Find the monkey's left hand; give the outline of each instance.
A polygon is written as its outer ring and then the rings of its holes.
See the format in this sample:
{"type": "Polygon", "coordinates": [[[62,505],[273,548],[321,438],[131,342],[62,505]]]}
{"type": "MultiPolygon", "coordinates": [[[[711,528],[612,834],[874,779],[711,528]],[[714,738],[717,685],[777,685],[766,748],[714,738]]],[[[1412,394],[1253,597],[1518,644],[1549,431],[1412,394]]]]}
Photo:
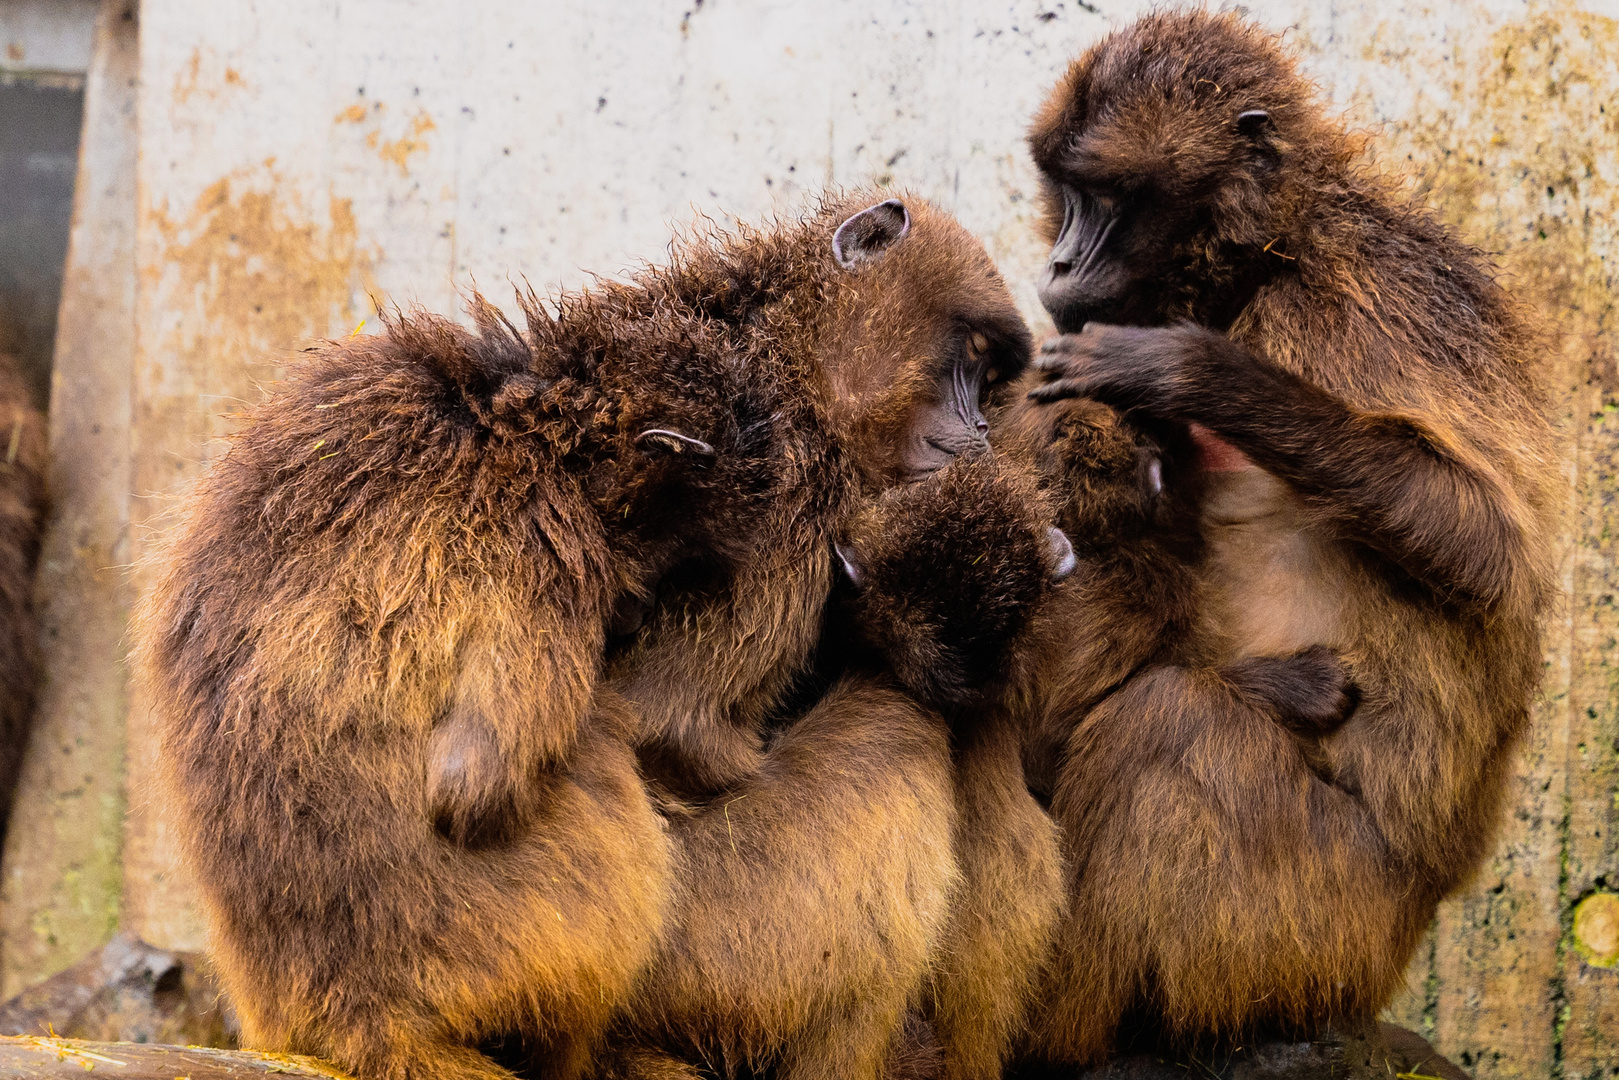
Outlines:
{"type": "Polygon", "coordinates": [[[1079,396],[1100,401],[1127,413],[1137,413],[1167,419],[1186,417],[1194,408],[1195,397],[1213,391],[1211,361],[1234,348],[1222,335],[1188,324],[1165,327],[1143,328],[1090,323],[1080,333],[1061,336],[1044,343],[1034,365],[1047,381],[1028,395],[1037,402],[1046,403],[1079,396]]]}

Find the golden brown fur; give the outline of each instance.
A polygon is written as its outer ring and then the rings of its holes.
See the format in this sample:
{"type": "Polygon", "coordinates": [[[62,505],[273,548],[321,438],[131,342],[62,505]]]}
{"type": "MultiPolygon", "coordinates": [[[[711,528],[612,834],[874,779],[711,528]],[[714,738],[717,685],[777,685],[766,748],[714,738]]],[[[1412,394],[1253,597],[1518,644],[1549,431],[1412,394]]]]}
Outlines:
{"type": "MultiPolygon", "coordinates": [[[[1552,476],[1528,330],[1481,258],[1361,163],[1358,145],[1327,116],[1276,41],[1237,16],[1191,12],[1153,14],[1107,38],[1075,62],[1037,118],[1030,139],[1054,206],[1053,240],[1086,214],[1123,223],[1050,271],[1043,295],[1066,335],[1047,349],[1042,398],[1091,397],[1121,409],[1164,444],[1167,494],[1199,502],[1202,549],[1139,565],[1145,579],[1179,597],[1161,612],[1142,605],[1134,634],[1163,633],[1166,647],[1099,703],[1089,655],[1056,637],[1031,729],[1070,734],[1051,762],[1052,810],[1063,830],[1071,902],[1044,985],[1032,1054],[1052,1062],[1089,1062],[1111,1051],[1128,1016],[1171,1039],[1232,1038],[1373,1015],[1391,996],[1436,905],[1485,855],[1539,668],[1537,623],[1550,587],[1546,543],[1552,476]],[[1328,649],[1348,661],[1353,688],[1328,649]]],[[[1044,405],[1015,410],[1016,430],[1063,430],[1044,405]]]]}
{"type": "Polygon", "coordinates": [[[948,726],[955,825],[950,844],[958,871],[945,922],[928,958],[928,980],[915,1007],[939,1042],[938,1076],[999,1077],[1005,1053],[1020,1033],[1029,995],[1064,899],[1056,826],[1031,796],[1023,776],[1021,724],[1008,699],[1030,674],[1025,663],[1051,606],[1075,602],[1068,590],[1089,588],[1095,567],[1076,562],[1030,472],[1004,456],[993,459],[963,459],[919,485],[887,492],[854,516],[840,553],[856,582],[842,606],[843,619],[831,623],[823,661],[837,670],[887,672],[948,726]]]}
{"type": "MultiPolygon", "coordinates": [[[[942,732],[899,694],[868,687],[832,698],[766,753],[761,724],[809,657],[829,585],[831,533],[855,492],[887,484],[901,464],[892,446],[925,407],[941,362],[974,330],[1010,356],[1026,354],[1026,332],[982,249],[946,217],[913,200],[906,225],[857,259],[832,258],[833,231],[863,203],[847,197],[794,225],[685,243],[669,266],[559,300],[554,318],[529,297],[525,333],[475,299],[476,334],[424,313],[389,320],[384,335],[322,346],[259,408],[192,498],[138,622],[140,668],[164,710],[167,792],[200,883],[220,968],[251,1045],[318,1052],[370,1077],[486,1080],[508,1075],[473,1045],[519,1041],[543,1073],[575,1076],[653,958],[683,957],[750,1017],[748,1053],[823,1070],[822,1051],[860,1073],[914,956],[924,950],[950,878],[948,773],[942,732]],[[758,901],[773,865],[740,860],[753,844],[775,854],[815,919],[841,934],[829,959],[758,901]],[[738,792],[666,823],[646,789],[641,768],[693,799],[738,792]],[[730,919],[755,920],[758,957],[730,955],[730,919]],[[769,841],[785,818],[799,822],[801,850],[769,841]],[[833,1009],[870,1014],[851,1042],[833,1009]]],[[[669,1026],[707,1046],[730,1017],[688,1008],[669,1026]]]]}
{"type": "MultiPolygon", "coordinates": [[[[939,1042],[936,1076],[996,1077],[1021,1035],[1065,897],[1057,826],[1030,793],[1021,756],[1029,697],[1047,666],[1042,644],[1059,640],[1076,653],[1074,667],[1094,680],[1093,696],[1124,676],[1135,661],[1163,645],[1133,612],[1140,597],[1123,586],[1144,582],[1135,564],[1159,543],[1148,532],[1153,504],[1133,434],[1101,406],[1073,405],[1068,440],[1059,448],[1014,446],[1010,433],[1003,433],[1003,454],[992,460],[963,460],[922,484],[885,493],[854,516],[840,552],[857,583],[829,626],[820,662],[833,671],[893,676],[915,700],[936,711],[949,728],[956,823],[951,844],[959,874],[916,1012],[939,1042]],[[1051,510],[1023,459],[1040,458],[1051,474],[1066,468],[1088,485],[1082,497],[1065,488],[1064,524],[1079,540],[1077,555],[1049,525],[1051,510]],[[1067,575],[1053,587],[1052,572],[1067,575]]],[[[914,1024],[903,1048],[914,1045],[914,1024]]]]}
{"type": "Polygon", "coordinates": [[[44,417],[34,408],[13,356],[0,352],[0,629],[0,749],[0,837],[4,836],[12,800],[27,745],[39,675],[37,631],[32,598],[35,570],[46,507],[45,472],[48,452],[44,417]]]}

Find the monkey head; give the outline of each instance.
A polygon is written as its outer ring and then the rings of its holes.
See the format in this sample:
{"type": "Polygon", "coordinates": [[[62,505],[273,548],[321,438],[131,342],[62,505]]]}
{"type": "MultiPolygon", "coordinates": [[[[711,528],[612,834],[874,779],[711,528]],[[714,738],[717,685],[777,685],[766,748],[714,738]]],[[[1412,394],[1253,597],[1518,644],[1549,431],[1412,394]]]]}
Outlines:
{"type": "Polygon", "coordinates": [[[887,669],[920,701],[946,711],[985,702],[1015,674],[1013,666],[1030,619],[1056,583],[1076,569],[1076,556],[1065,534],[1051,524],[1051,514],[1032,474],[1002,458],[977,455],[960,459],[913,484],[891,488],[866,502],[853,516],[835,549],[853,592],[850,607],[860,645],[882,659],[887,669]]]}
{"type": "Polygon", "coordinates": [[[1032,155],[1041,172],[1049,261],[1039,281],[1040,299],[1063,333],[1078,332],[1087,321],[1152,326],[1183,319],[1224,328],[1265,278],[1290,266],[1308,237],[1295,234],[1287,209],[1296,186],[1333,173],[1309,158],[1351,154],[1351,141],[1322,123],[1308,84],[1272,37],[1234,15],[1192,10],[1153,14],[1103,39],[1072,64],[1038,113],[1028,134],[1032,155]]]}
{"type": "Polygon", "coordinates": [[[1006,394],[1009,383],[1028,363],[1031,338],[1010,294],[983,246],[950,216],[913,197],[895,197],[849,212],[852,199],[830,207],[826,220],[837,221],[829,248],[832,303],[816,325],[823,392],[834,429],[849,447],[855,464],[871,486],[918,479],[946,466],[959,455],[988,450],[985,408],[1006,394]]]}

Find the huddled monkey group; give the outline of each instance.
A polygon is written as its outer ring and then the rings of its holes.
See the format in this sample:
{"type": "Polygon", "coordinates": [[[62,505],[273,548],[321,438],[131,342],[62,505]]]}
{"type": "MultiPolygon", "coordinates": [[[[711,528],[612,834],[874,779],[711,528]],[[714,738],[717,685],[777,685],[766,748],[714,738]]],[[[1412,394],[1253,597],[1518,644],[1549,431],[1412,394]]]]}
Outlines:
{"type": "Polygon", "coordinates": [[[166,795],[201,889],[217,964],[250,1046],[320,1054],[369,1079],[986,1077],[1095,1064],[1132,1040],[1227,1044],[1366,1020],[1390,999],[1436,905],[1484,855],[1539,670],[1537,624],[1548,597],[1552,470],[1528,319],[1494,282],[1491,266],[1368,161],[1275,38],[1235,15],[1169,10],[1116,31],[1074,61],[1034,120],[1028,143],[1042,177],[1051,254],[1039,292],[1060,333],[1038,351],[984,248],[941,210],[905,193],[834,193],[795,223],[693,236],[663,265],[545,303],[524,294],[522,328],[475,298],[472,329],[424,312],[394,313],[382,333],[319,347],[254,411],[189,503],[137,621],[138,662],[164,712],[166,795]]]}

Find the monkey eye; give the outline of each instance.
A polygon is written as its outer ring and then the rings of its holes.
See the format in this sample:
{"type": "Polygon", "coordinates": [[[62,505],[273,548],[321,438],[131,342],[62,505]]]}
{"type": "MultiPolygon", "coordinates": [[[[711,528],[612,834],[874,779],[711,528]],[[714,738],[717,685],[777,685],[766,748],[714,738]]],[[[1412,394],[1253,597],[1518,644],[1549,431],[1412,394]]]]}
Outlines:
{"type": "Polygon", "coordinates": [[[974,331],[968,339],[969,349],[974,358],[981,358],[989,352],[990,346],[989,340],[985,334],[974,331]]]}
{"type": "Polygon", "coordinates": [[[986,385],[995,383],[1000,377],[1000,373],[997,367],[989,367],[985,374],[985,379],[986,385]]]}

